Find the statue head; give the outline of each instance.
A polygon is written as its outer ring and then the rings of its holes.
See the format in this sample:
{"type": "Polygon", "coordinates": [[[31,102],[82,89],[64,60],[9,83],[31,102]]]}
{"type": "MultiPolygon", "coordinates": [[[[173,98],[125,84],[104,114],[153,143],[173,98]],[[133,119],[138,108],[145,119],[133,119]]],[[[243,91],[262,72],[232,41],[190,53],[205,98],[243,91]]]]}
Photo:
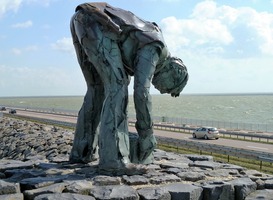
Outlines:
{"type": "Polygon", "coordinates": [[[158,72],[155,73],[153,78],[152,83],[155,87],[155,88],[159,90],[161,94],[162,94],[166,93],[171,94],[172,97],[178,97],[180,93],[183,89],[187,83],[188,79],[188,74],[186,66],[184,65],[182,60],[176,57],[168,57],[164,62],[158,72]]]}

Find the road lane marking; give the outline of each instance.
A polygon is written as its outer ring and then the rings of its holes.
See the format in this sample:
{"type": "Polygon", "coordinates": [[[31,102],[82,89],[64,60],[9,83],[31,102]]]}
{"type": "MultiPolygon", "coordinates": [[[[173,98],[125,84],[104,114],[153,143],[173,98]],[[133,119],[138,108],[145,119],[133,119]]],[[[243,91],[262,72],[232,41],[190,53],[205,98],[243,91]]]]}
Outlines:
{"type": "Polygon", "coordinates": [[[264,150],[268,150],[268,148],[257,147],[253,146],[247,146],[248,148],[259,149],[264,150]]]}

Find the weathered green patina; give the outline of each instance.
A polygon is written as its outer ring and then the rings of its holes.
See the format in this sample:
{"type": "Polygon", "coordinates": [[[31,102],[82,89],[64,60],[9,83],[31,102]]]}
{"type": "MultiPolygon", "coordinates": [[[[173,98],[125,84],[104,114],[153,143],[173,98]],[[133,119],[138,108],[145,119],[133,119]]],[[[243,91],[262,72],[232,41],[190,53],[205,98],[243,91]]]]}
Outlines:
{"type": "Polygon", "coordinates": [[[178,96],[185,86],[188,80],[188,73],[186,68],[181,59],[171,56],[164,41],[162,33],[159,27],[154,23],[143,20],[139,18],[132,13],[119,8],[113,7],[106,3],[86,3],[78,6],[74,15],[71,21],[71,31],[78,60],[87,84],[87,90],[82,107],[79,113],[73,146],[70,157],[70,162],[90,162],[97,158],[97,149],[99,156],[99,167],[103,170],[114,171],[132,166],[132,162],[138,164],[150,164],[153,160],[152,152],[156,146],[156,140],[153,134],[152,109],[152,100],[149,92],[151,83],[163,94],[166,93],[171,94],[174,98],[178,96]],[[136,112],[136,129],[138,135],[129,137],[127,117],[128,91],[130,76],[134,76],[134,100],[136,112]]]}

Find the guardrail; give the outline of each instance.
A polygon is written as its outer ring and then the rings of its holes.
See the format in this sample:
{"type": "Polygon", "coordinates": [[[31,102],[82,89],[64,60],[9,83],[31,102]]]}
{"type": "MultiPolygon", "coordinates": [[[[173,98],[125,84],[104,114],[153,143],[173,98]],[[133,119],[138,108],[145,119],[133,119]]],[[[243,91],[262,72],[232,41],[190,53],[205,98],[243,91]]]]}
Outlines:
{"type": "MultiPolygon", "coordinates": [[[[232,138],[239,139],[243,139],[245,140],[249,138],[249,140],[254,141],[261,141],[269,143],[273,143],[273,134],[267,135],[260,133],[246,133],[230,131],[225,131],[219,130],[220,135],[222,135],[222,137],[232,138]]],[[[154,126],[155,129],[170,131],[179,132],[190,133],[191,135],[196,128],[187,127],[174,125],[175,124],[167,124],[155,123],[154,126]]],[[[135,122],[135,121],[130,120],[129,123],[129,125],[134,126],[135,122]]]]}
{"type": "MultiPolygon", "coordinates": [[[[260,162],[260,169],[262,169],[262,162],[266,162],[273,163],[273,154],[271,153],[259,152],[261,151],[248,150],[240,148],[229,147],[221,145],[211,144],[195,141],[191,141],[180,139],[176,139],[165,137],[160,136],[156,136],[158,142],[162,144],[168,144],[166,145],[176,146],[177,148],[182,147],[186,147],[190,149],[195,149],[200,151],[204,151],[208,152],[221,154],[226,155],[228,155],[228,162],[229,160],[229,156],[235,156],[240,158],[244,158],[261,161],[260,162]]],[[[75,128],[76,123],[72,123],[54,120],[38,118],[37,117],[21,116],[16,115],[7,113],[4,113],[4,116],[11,117],[23,118],[29,120],[34,120],[42,123],[46,123],[70,127],[71,128],[75,128]]],[[[177,131],[186,130],[191,131],[194,129],[184,127],[168,125],[159,124],[155,124],[155,128],[160,128],[166,130],[173,131],[177,131]]],[[[133,124],[135,123],[131,121],[129,122],[132,126],[132,122],[133,124]]]]}

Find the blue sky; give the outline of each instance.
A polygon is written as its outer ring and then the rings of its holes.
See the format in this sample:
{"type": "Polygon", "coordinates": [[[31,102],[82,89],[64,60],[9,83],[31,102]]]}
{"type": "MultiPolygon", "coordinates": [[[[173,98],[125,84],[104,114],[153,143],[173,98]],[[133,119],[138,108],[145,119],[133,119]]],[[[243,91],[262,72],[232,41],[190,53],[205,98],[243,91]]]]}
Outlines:
{"type": "MultiPolygon", "coordinates": [[[[156,22],[162,29],[165,40],[172,55],[180,57],[188,68],[190,80],[182,93],[188,94],[211,93],[240,93],[273,92],[273,0],[223,0],[219,1],[183,0],[139,0],[135,1],[121,0],[109,0],[107,3],[133,12],[143,19],[156,22]]],[[[76,58],[71,38],[69,26],[70,19],[77,5],[87,1],[73,0],[0,0],[0,96],[36,96],[59,95],[84,95],[86,91],[85,82],[76,58]]],[[[152,87],[151,94],[159,93],[152,87]]],[[[129,92],[133,92],[131,84],[129,92]]]]}

